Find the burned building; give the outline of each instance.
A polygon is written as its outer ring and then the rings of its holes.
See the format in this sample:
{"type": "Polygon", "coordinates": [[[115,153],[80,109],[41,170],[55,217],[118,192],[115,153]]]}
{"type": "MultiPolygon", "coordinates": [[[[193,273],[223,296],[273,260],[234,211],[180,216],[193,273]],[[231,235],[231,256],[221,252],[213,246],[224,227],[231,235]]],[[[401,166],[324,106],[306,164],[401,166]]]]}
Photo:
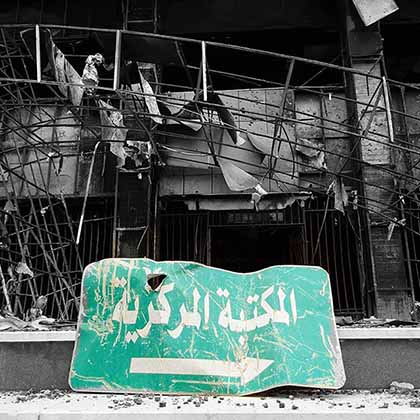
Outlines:
{"type": "Polygon", "coordinates": [[[278,264],[320,265],[330,273],[336,314],[361,318],[367,316],[409,319],[420,297],[420,202],[418,198],[420,150],[419,57],[413,44],[420,30],[420,6],[409,0],[339,1],[329,0],[261,1],[138,1],[71,1],[3,1],[0,7],[1,182],[0,187],[0,273],[3,309],[23,319],[42,306],[43,313],[61,320],[74,320],[77,316],[82,269],[91,262],[110,257],[147,257],[158,260],[190,260],[234,271],[247,272],[278,264]]]}

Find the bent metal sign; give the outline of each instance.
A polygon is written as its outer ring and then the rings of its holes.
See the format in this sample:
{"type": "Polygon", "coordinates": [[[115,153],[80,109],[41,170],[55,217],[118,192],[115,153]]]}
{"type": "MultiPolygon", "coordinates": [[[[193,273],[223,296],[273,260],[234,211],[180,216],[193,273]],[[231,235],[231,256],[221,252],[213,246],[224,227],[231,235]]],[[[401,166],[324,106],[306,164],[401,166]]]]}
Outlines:
{"type": "Polygon", "coordinates": [[[345,376],[333,313],[329,275],[319,267],[297,266],[276,266],[252,273],[242,274],[214,268],[191,262],[157,262],[147,259],[107,259],[89,265],[84,271],[78,331],[69,379],[71,389],[78,391],[111,392],[153,392],[173,394],[249,394],[285,385],[335,389],[344,386],[345,376]]]}

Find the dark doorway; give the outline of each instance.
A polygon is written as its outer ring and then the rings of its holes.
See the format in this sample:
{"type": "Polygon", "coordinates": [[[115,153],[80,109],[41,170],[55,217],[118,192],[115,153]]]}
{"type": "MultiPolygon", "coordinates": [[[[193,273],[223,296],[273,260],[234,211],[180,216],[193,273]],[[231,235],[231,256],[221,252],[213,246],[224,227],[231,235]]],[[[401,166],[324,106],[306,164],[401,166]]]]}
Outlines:
{"type": "Polygon", "coordinates": [[[303,231],[301,227],[265,226],[226,226],[211,228],[211,265],[216,267],[238,272],[252,272],[275,265],[300,264],[304,264],[304,250],[303,231]]]}

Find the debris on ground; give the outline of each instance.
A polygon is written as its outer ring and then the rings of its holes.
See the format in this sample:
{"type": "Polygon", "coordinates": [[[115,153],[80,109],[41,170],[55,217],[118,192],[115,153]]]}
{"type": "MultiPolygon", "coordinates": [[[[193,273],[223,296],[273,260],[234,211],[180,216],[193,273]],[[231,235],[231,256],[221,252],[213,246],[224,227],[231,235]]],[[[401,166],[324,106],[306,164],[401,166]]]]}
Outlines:
{"type": "Polygon", "coordinates": [[[390,385],[390,388],[391,392],[408,393],[409,393],[415,389],[413,384],[409,383],[393,381],[390,385]]]}
{"type": "Polygon", "coordinates": [[[69,394],[69,392],[62,390],[57,389],[49,390],[43,390],[38,392],[34,392],[31,389],[25,392],[21,392],[17,393],[15,403],[22,403],[38,399],[58,399],[63,397],[69,394]]]}
{"type": "Polygon", "coordinates": [[[357,410],[402,410],[416,408],[420,408],[420,390],[413,389],[412,385],[394,382],[390,389],[372,390],[347,390],[333,391],[317,390],[293,391],[293,394],[273,392],[268,396],[234,397],[212,396],[207,395],[195,396],[170,396],[147,393],[129,394],[85,394],[55,389],[36,392],[30,390],[23,392],[6,392],[0,393],[0,413],[9,406],[16,410],[26,410],[31,407],[37,407],[48,408],[52,401],[56,407],[63,403],[63,410],[101,410],[105,408],[111,410],[169,410],[174,409],[182,411],[203,410],[207,412],[224,410],[261,410],[268,413],[289,410],[298,410],[304,412],[316,412],[324,410],[335,411],[352,409],[357,410]],[[395,389],[410,389],[410,392],[395,392],[395,389]]]}
{"type": "Polygon", "coordinates": [[[354,323],[354,321],[352,317],[350,316],[336,316],[335,318],[337,327],[338,326],[346,326],[353,325],[354,323]]]}
{"type": "Polygon", "coordinates": [[[53,318],[49,318],[43,315],[38,315],[35,319],[34,315],[34,311],[30,312],[29,320],[23,320],[17,317],[13,314],[5,310],[0,311],[0,331],[43,331],[66,330],[74,330],[76,326],[76,322],[60,321],[53,318]]]}
{"type": "Polygon", "coordinates": [[[341,327],[354,328],[371,328],[384,327],[389,328],[406,327],[419,327],[419,321],[410,321],[394,319],[383,319],[377,318],[373,316],[369,318],[365,318],[357,321],[353,321],[352,317],[342,317],[338,316],[340,317],[336,317],[336,324],[341,327]]]}
{"type": "Polygon", "coordinates": [[[413,309],[410,313],[410,314],[412,321],[419,322],[420,322],[420,302],[418,302],[416,301],[413,306],[413,309]]]}

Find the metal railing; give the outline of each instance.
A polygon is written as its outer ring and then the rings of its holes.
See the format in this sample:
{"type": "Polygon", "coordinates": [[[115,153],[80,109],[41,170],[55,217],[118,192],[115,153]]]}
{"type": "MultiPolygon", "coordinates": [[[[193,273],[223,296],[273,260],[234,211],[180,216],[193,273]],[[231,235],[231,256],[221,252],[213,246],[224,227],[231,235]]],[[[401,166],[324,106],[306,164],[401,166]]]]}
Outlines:
{"type": "MultiPolygon", "coordinates": [[[[1,25],[2,42],[0,49],[0,110],[2,117],[1,135],[6,140],[1,159],[1,184],[4,195],[17,210],[13,213],[0,209],[0,216],[11,217],[8,229],[15,233],[18,247],[6,256],[15,266],[22,257],[29,258],[24,242],[25,233],[32,230],[41,242],[52,248],[43,250],[44,264],[49,265],[63,253],[52,246],[56,243],[40,234],[61,235],[54,229],[43,226],[40,210],[34,203],[32,216],[20,214],[16,180],[34,193],[29,199],[36,203],[38,195],[47,198],[52,212],[65,208],[60,194],[50,190],[46,182],[36,183],[36,176],[27,176],[23,170],[43,172],[41,164],[51,162],[51,156],[68,157],[61,147],[70,139],[46,139],[39,135],[40,128],[61,127],[53,114],[41,121],[34,111],[37,107],[53,107],[70,111],[76,122],[97,141],[116,143],[120,141],[102,137],[99,130],[110,127],[98,120],[93,122],[84,117],[89,113],[94,116],[104,109],[98,100],[109,102],[125,117],[135,121],[129,131],[149,142],[157,163],[164,170],[169,157],[179,167],[202,165],[205,159],[207,169],[219,170],[218,159],[223,148],[223,158],[236,165],[245,165],[250,175],[272,183],[283,193],[301,191],[324,195],[324,209],[305,209],[304,224],[309,245],[305,250],[306,258],[327,267],[332,274],[338,312],[359,314],[364,308],[359,292],[367,282],[360,280],[355,255],[360,256],[360,246],[370,248],[362,237],[367,231],[366,213],[376,222],[402,229],[409,239],[405,247],[410,262],[418,260],[410,244],[420,235],[418,207],[420,203],[414,193],[419,187],[417,168],[420,161],[420,144],[415,140],[420,119],[412,101],[408,104],[407,95],[417,95],[420,87],[391,80],[370,69],[366,71],[278,53],[232,45],[132,31],[50,25],[1,25]],[[55,80],[43,40],[54,42],[77,72],[82,73],[86,54],[65,41],[78,38],[91,40],[98,39],[109,70],[99,74],[98,83],[76,106],[60,94],[60,88],[88,88],[83,84],[55,80]],[[131,61],[148,61],[164,67],[178,67],[184,75],[177,81],[163,79],[149,83],[153,91],[134,91],[120,70],[131,61]],[[255,136],[269,145],[261,154],[265,159],[248,161],[241,154],[250,151],[238,141],[225,142],[213,134],[215,130],[231,130],[233,140],[241,136],[255,136]],[[280,69],[275,80],[256,76],[249,65],[237,72],[221,66],[216,57],[222,51],[240,62],[267,64],[280,69]],[[361,217],[355,219],[347,208],[344,217],[331,207],[332,190],[342,181],[346,190],[355,190],[358,195],[349,198],[350,206],[356,206],[361,217]],[[169,127],[167,120],[183,124],[196,120],[203,126],[200,137],[191,131],[180,132],[169,127]],[[319,105],[315,113],[295,104],[300,95],[311,95],[319,105]],[[263,103],[251,94],[254,88],[280,90],[282,95],[270,100],[268,91],[263,103]],[[355,97],[348,94],[348,82],[351,78],[365,93],[355,97]],[[236,92],[217,89],[230,84],[250,90],[240,98],[236,92]],[[152,112],[145,105],[149,99],[160,105],[159,114],[152,112]],[[30,30],[31,47],[24,43],[21,36],[22,30],[30,30]],[[25,121],[15,117],[23,109],[31,118],[25,121]],[[326,166],[312,158],[321,154],[325,156],[326,166]],[[378,149],[378,159],[369,157],[369,150],[378,149]],[[394,99],[397,91],[404,91],[399,103],[394,99]],[[144,106],[133,110],[132,101],[141,102],[144,106]],[[29,151],[34,153],[34,160],[23,159],[29,151]],[[63,30],[66,36],[55,40],[55,34],[63,30]],[[299,134],[288,137],[286,127],[299,134]],[[302,138],[309,133],[311,141],[302,143],[302,138]],[[399,130],[397,122],[402,122],[406,130],[399,130]],[[157,117],[166,120],[163,124],[155,123],[157,117]],[[174,107],[188,112],[171,112],[174,107]],[[389,155],[385,164],[380,158],[389,155]],[[262,125],[269,126],[270,130],[261,129],[262,125]],[[8,157],[17,157],[13,164],[8,157]],[[216,93],[222,103],[215,100],[216,93]]],[[[161,237],[161,247],[169,258],[187,257],[196,260],[208,260],[208,251],[202,244],[210,240],[206,235],[194,236],[201,223],[211,225],[211,221],[199,216],[169,224],[161,237]],[[186,237],[178,247],[170,244],[178,230],[186,237]]],[[[412,291],[419,290],[415,265],[409,273],[412,291]]],[[[72,243],[73,225],[65,237],[72,243]]],[[[380,59],[374,66],[383,65],[380,59]]],[[[54,275],[60,272],[53,266],[54,275]]]]}

